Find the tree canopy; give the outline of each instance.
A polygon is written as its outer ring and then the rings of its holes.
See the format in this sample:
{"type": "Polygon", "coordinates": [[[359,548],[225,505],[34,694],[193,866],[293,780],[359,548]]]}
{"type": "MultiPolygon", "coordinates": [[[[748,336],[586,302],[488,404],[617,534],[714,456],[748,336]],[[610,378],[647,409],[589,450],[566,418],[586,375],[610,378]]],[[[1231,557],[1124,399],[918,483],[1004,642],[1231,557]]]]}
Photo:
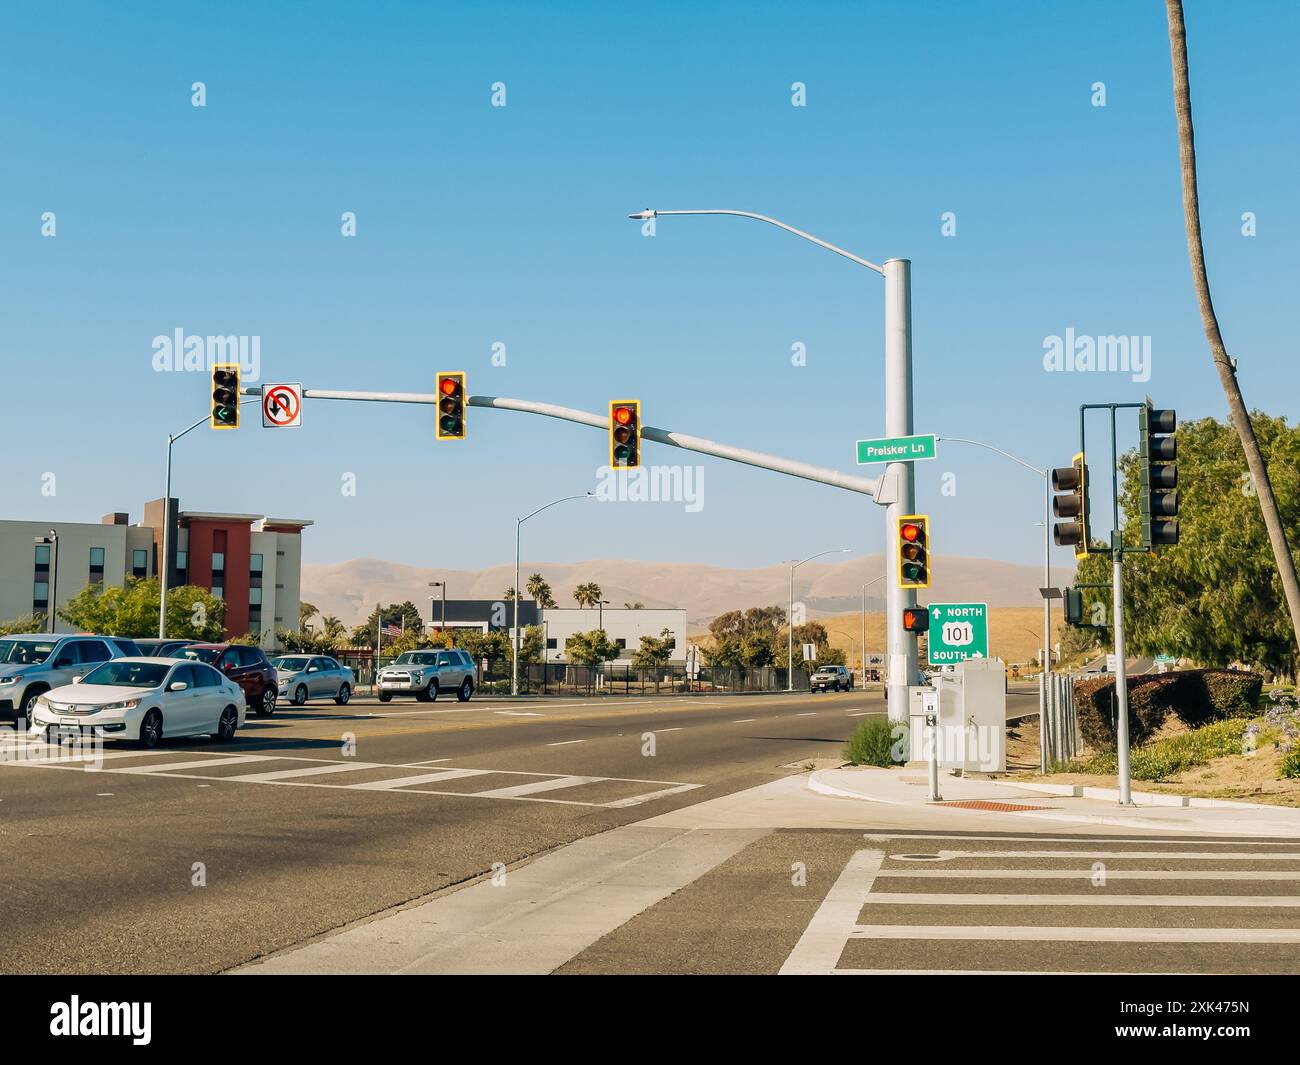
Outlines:
{"type": "MultiPolygon", "coordinates": [[[[88,585],[59,610],[59,616],[76,628],[85,631],[132,638],[156,637],[158,633],[160,585],[158,578],[130,579],[122,586],[88,585]]],[[[223,637],[227,604],[203,588],[187,585],[168,589],[167,601],[167,631],[169,636],[180,639],[219,640],[223,637]]]]}

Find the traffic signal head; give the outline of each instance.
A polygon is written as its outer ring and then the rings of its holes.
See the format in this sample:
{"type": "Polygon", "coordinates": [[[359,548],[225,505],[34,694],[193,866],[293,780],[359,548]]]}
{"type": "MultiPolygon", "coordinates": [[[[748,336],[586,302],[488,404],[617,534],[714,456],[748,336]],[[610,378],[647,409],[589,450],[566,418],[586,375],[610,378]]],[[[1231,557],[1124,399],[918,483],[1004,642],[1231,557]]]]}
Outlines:
{"type": "Polygon", "coordinates": [[[903,610],[902,618],[904,631],[919,634],[928,632],[930,619],[928,609],[922,605],[914,608],[907,608],[903,610]]]}
{"type": "Polygon", "coordinates": [[[1076,558],[1086,557],[1088,550],[1089,503],[1088,499],[1087,468],[1082,452],[1074,457],[1071,467],[1053,469],[1052,474],[1052,488],[1056,495],[1053,500],[1054,517],[1072,519],[1054,524],[1053,532],[1054,542],[1059,546],[1073,546],[1076,558]]]}
{"type": "Polygon", "coordinates": [[[635,400],[611,401],[609,429],[610,467],[617,468],[631,469],[640,467],[639,449],[641,426],[640,422],[639,401],[635,400]]]}
{"type": "Polygon", "coordinates": [[[218,363],[211,367],[211,388],[210,427],[216,429],[238,429],[239,420],[240,367],[238,363],[218,363]]]}
{"type": "Polygon", "coordinates": [[[1139,409],[1139,442],[1140,482],[1139,501],[1143,548],[1177,545],[1179,538],[1177,476],[1176,412],[1172,410],[1159,410],[1147,405],[1139,409]]]}
{"type": "Polygon", "coordinates": [[[929,587],[930,581],[929,561],[928,516],[920,515],[909,515],[898,519],[899,587],[905,589],[929,587]]]}
{"type": "Polygon", "coordinates": [[[464,372],[440,372],[437,376],[437,400],[438,406],[436,439],[441,440],[463,440],[466,436],[466,421],[465,416],[467,401],[464,372]]]}
{"type": "Polygon", "coordinates": [[[1066,624],[1070,626],[1078,626],[1082,624],[1084,613],[1082,591],[1076,588],[1066,588],[1063,593],[1064,611],[1064,619],[1066,624]]]}

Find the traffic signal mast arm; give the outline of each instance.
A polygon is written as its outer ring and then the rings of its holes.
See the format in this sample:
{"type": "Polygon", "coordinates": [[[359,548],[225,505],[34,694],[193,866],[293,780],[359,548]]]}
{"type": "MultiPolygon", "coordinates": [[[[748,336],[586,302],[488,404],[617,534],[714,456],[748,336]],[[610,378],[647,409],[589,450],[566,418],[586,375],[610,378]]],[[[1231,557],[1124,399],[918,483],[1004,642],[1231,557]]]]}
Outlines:
{"type": "MultiPolygon", "coordinates": [[[[747,449],[739,448],[683,433],[642,425],[641,439],[757,467],[873,497],[874,501],[882,505],[892,502],[882,490],[882,478],[867,478],[747,449]]],[[[467,401],[470,406],[516,411],[555,418],[588,426],[609,433],[609,413],[597,414],[552,404],[500,397],[470,395],[467,401]]],[[[303,388],[303,399],[404,403],[437,405],[439,397],[432,393],[374,392],[327,390],[303,388]]],[[[261,385],[242,388],[243,395],[261,397],[261,385]]]]}

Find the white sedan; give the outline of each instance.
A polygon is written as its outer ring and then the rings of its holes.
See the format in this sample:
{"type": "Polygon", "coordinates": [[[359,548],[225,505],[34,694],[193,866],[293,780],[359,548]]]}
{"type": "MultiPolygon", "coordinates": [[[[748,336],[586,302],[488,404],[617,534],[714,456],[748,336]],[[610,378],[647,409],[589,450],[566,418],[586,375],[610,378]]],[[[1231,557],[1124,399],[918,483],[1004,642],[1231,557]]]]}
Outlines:
{"type": "Polygon", "coordinates": [[[220,742],[231,740],[245,719],[245,702],[240,687],[206,663],[168,658],[132,657],[106,661],[75,683],[50,690],[37,699],[33,717],[35,729],[43,730],[52,743],[62,734],[92,730],[106,738],[132,739],[145,748],[155,748],[164,737],[210,735],[220,742]]]}

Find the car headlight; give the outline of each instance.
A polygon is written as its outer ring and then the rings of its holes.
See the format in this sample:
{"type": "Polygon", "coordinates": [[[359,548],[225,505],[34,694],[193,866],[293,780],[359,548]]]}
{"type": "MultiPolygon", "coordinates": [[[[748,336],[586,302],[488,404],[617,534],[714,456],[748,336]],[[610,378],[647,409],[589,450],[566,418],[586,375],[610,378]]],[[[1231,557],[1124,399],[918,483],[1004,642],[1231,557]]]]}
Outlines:
{"type": "Polygon", "coordinates": [[[102,704],[96,708],[96,712],[100,711],[115,710],[127,710],[135,708],[139,705],[141,700],[138,698],[106,704],[102,704]]]}
{"type": "Polygon", "coordinates": [[[4,678],[0,678],[0,685],[7,685],[16,683],[23,680],[23,675],[20,674],[4,678]]]}
{"type": "Polygon", "coordinates": [[[36,701],[36,708],[49,709],[49,703],[45,696],[41,694],[36,701]]]}

